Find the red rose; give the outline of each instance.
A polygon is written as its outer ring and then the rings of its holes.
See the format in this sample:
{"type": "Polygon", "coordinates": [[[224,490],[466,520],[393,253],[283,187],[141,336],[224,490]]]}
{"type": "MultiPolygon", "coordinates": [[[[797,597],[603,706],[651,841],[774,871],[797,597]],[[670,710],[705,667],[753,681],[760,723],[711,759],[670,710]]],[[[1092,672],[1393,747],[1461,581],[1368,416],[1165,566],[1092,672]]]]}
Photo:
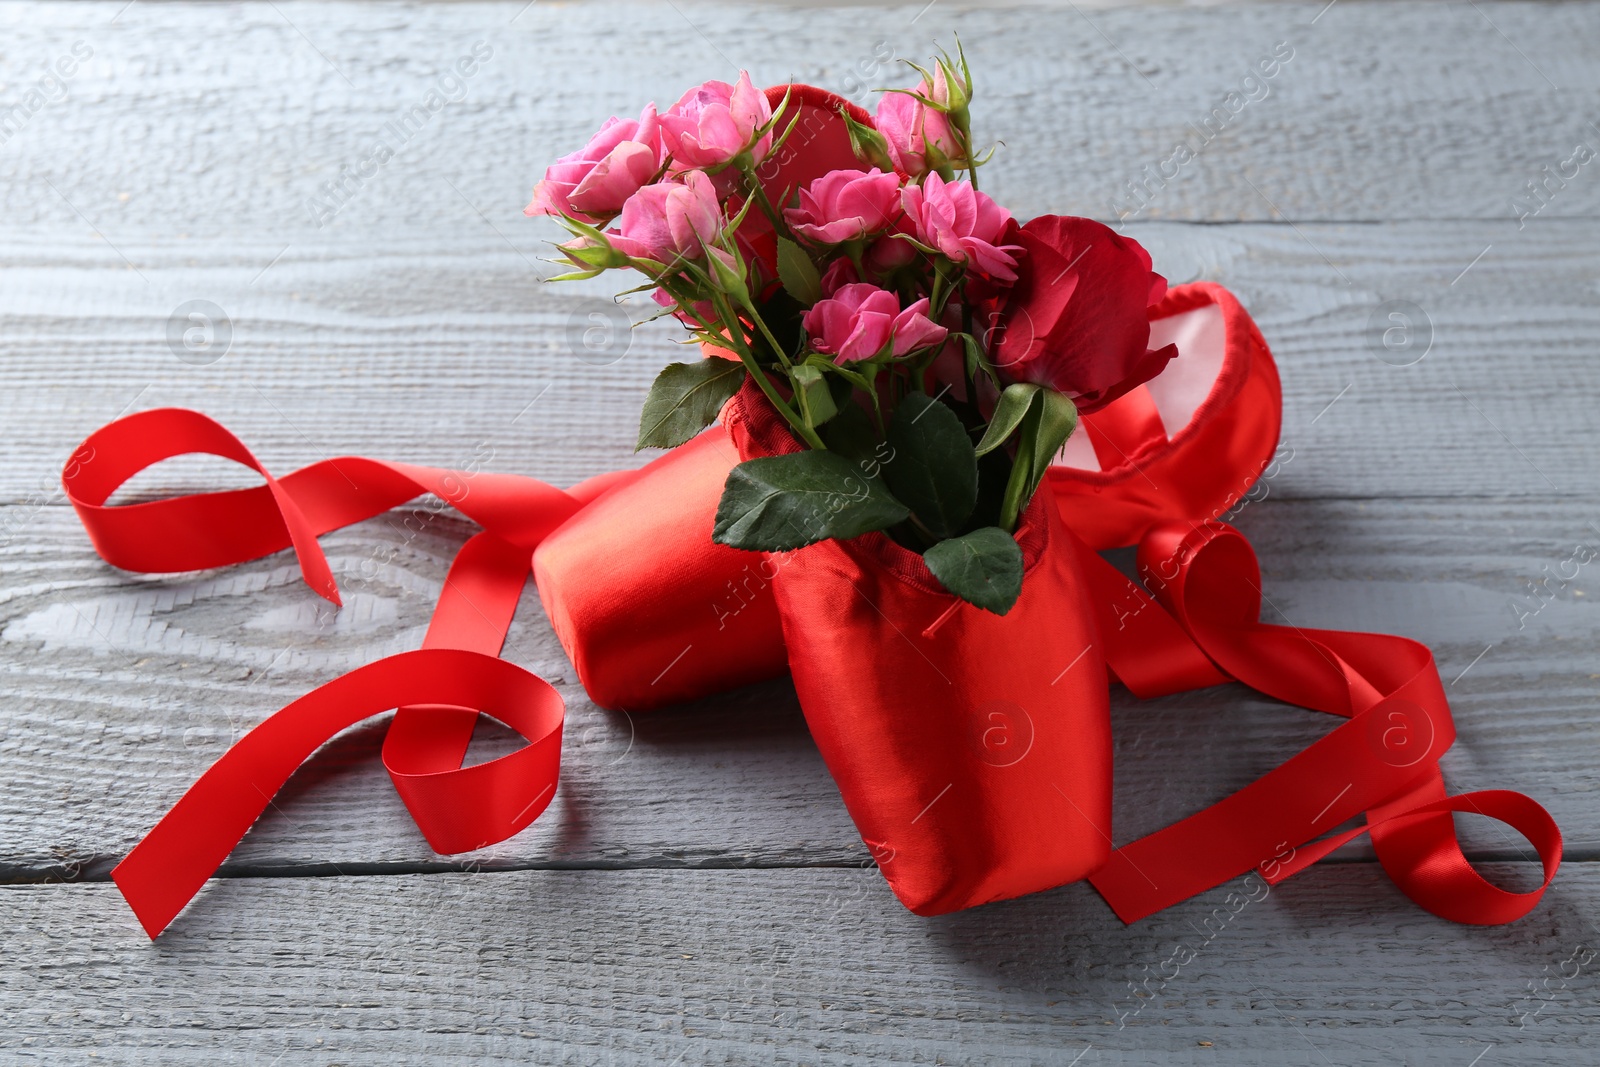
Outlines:
{"type": "Polygon", "coordinates": [[[991,339],[992,359],[1003,378],[1047,386],[1074,398],[1081,413],[1093,411],[1156,376],[1177,353],[1175,344],[1150,351],[1147,308],[1161,299],[1167,288],[1165,279],[1152,271],[1151,257],[1140,244],[1091,219],[1043,215],[1023,225],[1014,239],[1026,252],[1017,283],[1004,298],[991,339]]]}

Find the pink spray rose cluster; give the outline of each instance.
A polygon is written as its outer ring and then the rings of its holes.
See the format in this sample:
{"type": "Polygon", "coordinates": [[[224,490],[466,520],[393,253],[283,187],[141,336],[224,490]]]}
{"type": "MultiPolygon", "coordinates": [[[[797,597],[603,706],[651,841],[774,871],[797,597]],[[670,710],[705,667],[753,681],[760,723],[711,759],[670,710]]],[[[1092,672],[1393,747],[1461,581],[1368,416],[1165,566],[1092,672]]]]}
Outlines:
{"type": "Polygon", "coordinates": [[[837,245],[886,230],[900,216],[902,179],[898,175],[873,168],[865,171],[839,170],[830,172],[799,191],[799,206],[785,210],[785,217],[795,234],[818,246],[837,245]]]}
{"type": "Polygon", "coordinates": [[[758,92],[743,71],[735,84],[706,81],[659,115],[651,104],[636,119],[609,119],[582,149],[557,160],[536,187],[527,214],[554,216],[574,237],[557,247],[582,278],[624,266],[647,274],[656,300],[689,327],[707,358],[665,367],[653,385],[641,420],[639,447],[675,447],[701,431],[734,394],[746,419],[757,406],[780,417],[803,450],[748,459],[729,474],[712,536],[726,545],[771,551],[878,530],[920,552],[934,576],[959,598],[1002,615],[1021,592],[1021,554],[1012,532],[1080,413],[1105,406],[1160,372],[1177,350],[1149,348],[1149,309],[1167,287],[1140,245],[1092,220],[1043,215],[1023,225],[978,186],[978,171],[991,155],[974,151],[971,128],[972,79],[965,60],[945,54],[910,89],[885,92],[875,117],[822,90],[793,85],[758,92]],[[845,456],[861,454],[869,439],[879,446],[868,486],[845,456]],[[853,486],[823,509],[810,496],[820,484],[853,486]]]}
{"type": "Polygon", "coordinates": [[[949,330],[931,319],[933,294],[918,295],[914,279],[903,308],[895,293],[878,286],[902,281],[941,260],[953,270],[967,270],[992,285],[1014,282],[1018,246],[1003,242],[1016,227],[1009,212],[965,181],[946,182],[931,172],[920,186],[899,174],[873,169],[829,171],[798,192],[798,206],[783,213],[795,236],[831,260],[820,280],[822,299],[805,314],[804,325],[816,350],[846,364],[886,352],[895,359],[943,343],[949,330]]]}
{"type": "Polygon", "coordinates": [[[960,164],[967,156],[966,136],[960,119],[953,119],[948,109],[952,102],[951,85],[943,65],[935,70],[932,83],[925,77],[913,92],[893,92],[885,94],[875,114],[875,125],[884,138],[887,152],[896,169],[909,174],[920,174],[954,164],[960,164]]]}
{"type": "Polygon", "coordinates": [[[709,81],[689,91],[660,120],[663,143],[679,170],[714,167],[728,163],[741,153],[750,152],[754,163],[760,163],[770,148],[771,134],[757,138],[756,134],[773,116],[767,96],[754,88],[746,72],[742,72],[735,86],[719,81],[709,81]]]}
{"type": "MultiPolygon", "coordinates": [[[[734,85],[712,80],[690,90],[663,115],[648,104],[637,121],[610,118],[583,148],[559,159],[536,186],[525,214],[555,216],[599,227],[615,219],[619,225],[605,237],[620,256],[665,264],[702,257],[710,240],[727,226],[721,206],[733,184],[729,167],[742,161],[751,168],[770,150],[773,111],[766,94],[754,88],[746,71],[734,85]]],[[[592,249],[598,242],[592,235],[581,235],[577,248],[592,249]]],[[[581,260],[580,266],[593,266],[604,259],[581,260]]]]}

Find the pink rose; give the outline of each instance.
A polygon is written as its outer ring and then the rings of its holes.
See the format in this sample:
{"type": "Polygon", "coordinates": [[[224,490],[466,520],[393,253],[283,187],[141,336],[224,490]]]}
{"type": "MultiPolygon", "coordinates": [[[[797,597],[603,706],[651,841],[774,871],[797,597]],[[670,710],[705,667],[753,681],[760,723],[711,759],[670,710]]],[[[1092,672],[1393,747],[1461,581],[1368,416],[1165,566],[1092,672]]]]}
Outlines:
{"type": "Polygon", "coordinates": [[[1041,215],[1023,226],[1017,235],[1027,255],[1025,268],[1001,309],[991,343],[992,361],[1005,379],[1045,385],[1075,398],[1081,412],[1093,411],[1156,376],[1177,353],[1175,344],[1150,351],[1148,308],[1166,294],[1166,279],[1152,271],[1151,257],[1140,244],[1091,219],[1041,215]]]}
{"type": "Polygon", "coordinates": [[[654,177],[662,159],[660,129],[654,103],[645,108],[639,120],[610,118],[583,148],[560,158],[537,184],[525,214],[572,216],[597,224],[614,216],[634,193],[654,177]]]}
{"type": "Polygon", "coordinates": [[[795,232],[819,245],[836,245],[888,229],[901,212],[900,176],[875,169],[867,170],[832,170],[799,191],[799,207],[786,209],[783,216],[795,232]]]}
{"type": "Polygon", "coordinates": [[[766,95],[753,87],[747,72],[741,71],[738,83],[731,86],[725,82],[709,81],[689,91],[660,118],[663,143],[678,169],[715,167],[728,162],[749,148],[756,164],[764,158],[771,144],[770,132],[754,144],[756,130],[771,119],[772,111],[766,95]]]}
{"type": "Polygon", "coordinates": [[[710,179],[703,172],[691,171],[683,176],[683,181],[665,181],[641,188],[623,205],[618,229],[607,234],[612,246],[628,256],[669,264],[679,259],[700,258],[706,246],[723,228],[724,222],[716,191],[710,179]]]}
{"type": "MultiPolygon", "coordinates": [[[[909,176],[916,177],[936,168],[937,163],[961,161],[964,154],[959,138],[946,114],[923,103],[910,94],[896,91],[885,93],[879,103],[873,124],[886,140],[889,156],[896,168],[909,176]]],[[[931,88],[925,79],[919,82],[915,92],[927,98],[943,102],[950,98],[943,67],[939,66],[935,73],[935,82],[931,88]]]]}
{"type": "Polygon", "coordinates": [[[814,350],[835,356],[835,362],[840,364],[871,358],[889,346],[891,354],[896,357],[943,342],[948,330],[928,319],[929,301],[924,297],[902,311],[896,294],[867,283],[854,283],[842,286],[830,298],[822,300],[805,313],[803,322],[814,350]]]}
{"type": "Polygon", "coordinates": [[[1020,250],[1018,246],[997,244],[1006,237],[1012,218],[1009,212],[965,180],[945,182],[937,173],[929,173],[922,186],[909,185],[902,191],[903,203],[914,233],[920,242],[937,250],[951,261],[968,264],[980,274],[1005,282],[1015,281],[1016,258],[1010,253],[1020,250]]]}

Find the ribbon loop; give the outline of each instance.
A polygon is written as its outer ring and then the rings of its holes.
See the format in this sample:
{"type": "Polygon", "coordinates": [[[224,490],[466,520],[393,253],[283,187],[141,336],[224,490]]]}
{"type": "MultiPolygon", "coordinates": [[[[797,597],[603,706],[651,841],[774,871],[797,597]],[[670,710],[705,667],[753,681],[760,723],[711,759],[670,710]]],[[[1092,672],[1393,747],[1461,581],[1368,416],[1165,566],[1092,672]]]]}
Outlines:
{"type": "Polygon", "coordinates": [[[1106,590],[1122,585],[1121,601],[1139,604],[1134,612],[1099,610],[1109,663],[1118,677],[1157,692],[1176,692],[1186,680],[1211,685],[1192,658],[1201,654],[1221,675],[1291,704],[1338,715],[1350,720],[1266,775],[1209,808],[1121,848],[1089,879],[1124,921],[1132,922],[1254,868],[1275,882],[1319,860],[1362,833],[1370,833],[1381,865],[1400,889],[1429,912],[1460,922],[1495,923],[1515,920],[1536,905],[1545,888],[1512,894],[1484,881],[1463,854],[1449,811],[1475,810],[1511,824],[1533,844],[1544,866],[1546,887],[1560,863],[1561,837],[1547,811],[1526,796],[1502,791],[1446,797],[1437,761],[1456,738],[1452,717],[1431,653],[1421,643],[1392,635],[1316,630],[1260,622],[1260,568],[1247,541],[1225,523],[1165,524],[1150,531],[1139,546],[1137,563],[1150,591],[1141,590],[1086,547],[1080,553],[1106,590]],[[1367,826],[1318,840],[1314,839],[1365,810],[1367,826]],[[1173,668],[1180,632],[1191,648],[1187,667],[1173,668]]]}
{"type": "Polygon", "coordinates": [[[75,452],[63,471],[63,486],[100,555],[113,565],[136,571],[168,573],[237,563],[293,546],[308,586],[337,605],[340,599],[331,569],[316,540],[320,534],[384,512],[429,491],[486,527],[465,544],[452,566],[418,660],[392,657],[342,676],[274,714],[227,752],[112,874],[152,938],[165,927],[233,848],[291,773],[312,751],[357,720],[399,707],[382,747],[384,764],[403,802],[434,850],[446,854],[479,848],[518,833],[550,804],[558,781],[562,701],[546,683],[497,659],[529,572],[531,549],[586,503],[636,475],[631,471],[589,480],[568,493],[531,478],[462,472],[353,457],[325,460],[276,480],[238,438],[214,420],[187,409],[158,409],[123,417],[95,432],[75,452]],[[164,460],[193,452],[216,455],[256,471],[265,484],[247,489],[184,495],[138,504],[106,506],[112,493],[136,474],[164,460]],[[461,767],[480,712],[488,712],[528,738],[528,746],[486,763],[461,767]],[[418,683],[423,664],[448,673],[426,684],[418,683]]]}
{"type": "Polygon", "coordinates": [[[98,430],[80,446],[63,471],[63,487],[101,557],[126,570],[160,573],[206,568],[263,556],[292,545],[308,586],[333,603],[341,603],[333,576],[316,540],[317,534],[293,497],[233,434],[210,418],[186,409],[158,409],[126,416],[98,430]],[[191,453],[210,454],[236,462],[260,474],[266,485],[250,489],[193,495],[113,508],[104,505],[112,493],[134,475],[168,458],[191,453]]]}
{"type": "Polygon", "coordinates": [[[546,535],[618,479],[593,479],[571,494],[529,477],[459,471],[352,457],[329,458],[276,479],[240,440],[215,420],[192,410],[167,407],[125,416],[99,429],[76,450],[63,471],[63,487],[102,559],[123,569],[147,573],[169,573],[234,564],[293,547],[308,585],[335,604],[341,603],[332,573],[316,539],[322,534],[383,513],[424,493],[432,493],[528,555],[546,535]],[[194,453],[216,455],[258,472],[266,484],[247,489],[184,495],[136,504],[106,506],[110,494],[136,474],[167,459],[194,453]]]}
{"type": "Polygon", "coordinates": [[[512,834],[533,820],[553,790],[558,766],[563,701],[552,687],[526,670],[494,656],[457,649],[423,649],[387,657],[328,682],[268,718],[228,750],[195,784],[112,872],[112,877],[152,938],[162,931],[223,861],[299,765],[332,736],[362,720],[410,702],[425,702],[472,708],[492,715],[527,736],[530,746],[495,761],[457,772],[454,784],[469,789],[475,799],[514,813],[503,825],[512,834]]]}

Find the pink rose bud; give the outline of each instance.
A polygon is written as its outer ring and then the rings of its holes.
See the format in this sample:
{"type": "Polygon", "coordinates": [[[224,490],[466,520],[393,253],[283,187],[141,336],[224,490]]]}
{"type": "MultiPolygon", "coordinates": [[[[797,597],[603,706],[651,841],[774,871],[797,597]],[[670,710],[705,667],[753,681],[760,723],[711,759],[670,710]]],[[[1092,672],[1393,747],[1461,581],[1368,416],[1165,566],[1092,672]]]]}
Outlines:
{"type": "Polygon", "coordinates": [[[875,169],[867,170],[832,170],[799,191],[799,207],[786,209],[783,215],[794,232],[819,245],[837,245],[888,229],[901,213],[900,176],[875,169]]]}
{"type": "Polygon", "coordinates": [[[710,179],[702,172],[692,171],[685,174],[682,181],[665,181],[641,188],[623,205],[618,229],[607,234],[613,246],[628,256],[668,264],[684,259],[696,259],[704,254],[706,244],[715,238],[725,225],[715,189],[710,179]]]}
{"type": "MultiPolygon", "coordinates": [[[[914,96],[903,91],[886,92],[879,103],[874,122],[877,130],[886,139],[889,156],[898,170],[912,177],[920,176],[943,165],[964,162],[965,153],[959,136],[948,115],[923,103],[914,96]]],[[[949,101],[951,96],[942,64],[936,71],[933,87],[923,78],[914,93],[943,103],[949,101]]]]}
{"type": "Polygon", "coordinates": [[[766,95],[753,87],[747,72],[741,71],[736,86],[718,81],[709,81],[689,91],[660,118],[663,143],[678,169],[715,167],[726,163],[750,149],[752,161],[758,163],[764,158],[771,144],[771,133],[766,134],[756,143],[756,130],[771,119],[772,111],[766,95]]]}
{"type": "Polygon", "coordinates": [[[1010,213],[965,180],[945,182],[937,173],[929,173],[922,186],[909,185],[902,192],[904,207],[918,241],[936,250],[953,262],[966,264],[980,275],[1005,282],[1015,281],[1017,261],[1012,253],[1020,251],[1019,245],[1001,245],[1012,219],[1010,213]]]}
{"type": "Polygon", "coordinates": [[[1177,353],[1175,345],[1150,350],[1148,307],[1164,297],[1167,282],[1152,270],[1152,258],[1139,243],[1094,220],[1042,215],[1022,227],[1018,237],[1026,251],[1026,269],[1007,297],[988,340],[994,364],[1004,379],[1045,385],[1074,398],[1081,412],[1094,411],[1158,374],[1177,353]]]}
{"type": "MultiPolygon", "coordinates": [[[[879,237],[871,243],[863,257],[863,266],[870,273],[885,275],[909,265],[917,259],[921,254],[914,246],[906,241],[887,234],[879,237]]],[[[906,232],[904,228],[904,216],[896,232],[906,232]]]]}
{"type": "Polygon", "coordinates": [[[842,286],[830,297],[819,302],[805,313],[803,323],[815,351],[833,355],[839,364],[871,358],[889,347],[890,355],[897,357],[944,342],[948,330],[928,319],[929,301],[924,297],[902,311],[895,293],[867,283],[854,283],[842,286]]]}
{"type": "Polygon", "coordinates": [[[713,304],[708,301],[694,302],[689,309],[680,308],[675,299],[663,289],[658,288],[652,292],[652,300],[663,308],[672,309],[675,317],[692,328],[699,328],[702,323],[712,323],[716,321],[717,313],[713,304]]]}
{"type": "Polygon", "coordinates": [[[857,283],[861,280],[852,261],[846,257],[840,256],[831,263],[822,273],[820,279],[820,289],[823,297],[831,297],[844,286],[857,283]]]}
{"type": "Polygon", "coordinates": [[[960,70],[956,69],[947,56],[937,60],[933,88],[926,95],[943,109],[943,113],[957,134],[958,150],[965,146],[970,117],[969,106],[973,90],[971,79],[963,55],[960,61],[960,70]]]}
{"type": "Polygon", "coordinates": [[[562,157],[546,171],[544,179],[537,184],[525,214],[571,216],[596,224],[615,216],[629,197],[654,177],[663,158],[659,124],[654,103],[645,108],[639,120],[610,118],[582,149],[562,157]]]}

